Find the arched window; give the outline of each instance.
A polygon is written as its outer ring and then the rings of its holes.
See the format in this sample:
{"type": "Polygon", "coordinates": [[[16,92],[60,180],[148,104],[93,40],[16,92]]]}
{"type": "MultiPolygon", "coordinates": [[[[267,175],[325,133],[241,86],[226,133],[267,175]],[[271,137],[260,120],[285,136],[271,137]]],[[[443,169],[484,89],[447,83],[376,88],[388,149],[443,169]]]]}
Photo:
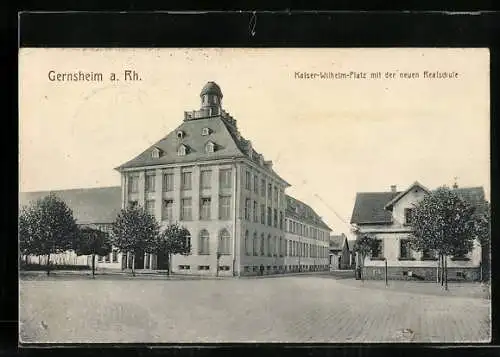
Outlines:
{"type": "Polygon", "coordinates": [[[256,256],[258,255],[258,241],[257,232],[254,232],[253,237],[253,255],[256,256]]]}
{"type": "Polygon", "coordinates": [[[263,256],[265,255],[265,240],[264,233],[261,234],[260,251],[260,255],[263,256]]]}
{"type": "Polygon", "coordinates": [[[229,232],[225,229],[224,229],[220,232],[219,239],[219,253],[225,255],[229,255],[230,253],[230,236],[229,232]]]}
{"type": "Polygon", "coordinates": [[[209,232],[204,229],[200,232],[199,241],[199,254],[200,254],[204,255],[209,254],[209,232]]]}
{"type": "Polygon", "coordinates": [[[245,254],[247,255],[251,255],[250,249],[251,249],[249,238],[249,233],[247,229],[245,232],[245,254]]]}

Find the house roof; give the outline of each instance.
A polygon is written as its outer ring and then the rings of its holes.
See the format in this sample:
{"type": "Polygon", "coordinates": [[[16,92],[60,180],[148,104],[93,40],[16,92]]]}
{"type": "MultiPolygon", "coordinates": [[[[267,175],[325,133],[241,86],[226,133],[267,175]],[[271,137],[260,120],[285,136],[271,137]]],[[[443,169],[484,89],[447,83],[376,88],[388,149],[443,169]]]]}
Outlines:
{"type": "Polygon", "coordinates": [[[419,187],[428,193],[429,191],[427,188],[422,185],[417,181],[415,181],[408,189],[400,193],[392,199],[386,204],[384,208],[390,210],[392,210],[392,208],[396,202],[400,200],[403,197],[415,187],[419,187]]]}
{"type": "Polygon", "coordinates": [[[308,205],[303,202],[288,195],[286,195],[286,205],[285,216],[296,220],[316,226],[318,226],[331,232],[331,229],[313,209],[308,205]]]}
{"type": "Polygon", "coordinates": [[[331,235],[329,239],[329,244],[330,250],[342,250],[344,246],[347,242],[347,237],[343,234],[339,235],[331,235]]]}
{"type": "Polygon", "coordinates": [[[19,207],[25,206],[30,204],[38,199],[53,193],[61,199],[72,209],[74,218],[78,224],[103,223],[110,223],[114,222],[121,208],[121,187],[114,187],[92,188],[30,192],[23,192],[19,193],[19,207]]]}
{"type": "MultiPolygon", "coordinates": [[[[416,181],[409,189],[402,192],[367,192],[357,193],[354,207],[351,219],[351,224],[390,224],[392,221],[392,213],[387,209],[391,206],[412,188],[416,185],[418,185],[428,192],[430,191],[416,181]]],[[[485,200],[484,189],[481,187],[466,187],[453,189],[459,196],[476,207],[476,209],[483,209],[485,200]]]]}

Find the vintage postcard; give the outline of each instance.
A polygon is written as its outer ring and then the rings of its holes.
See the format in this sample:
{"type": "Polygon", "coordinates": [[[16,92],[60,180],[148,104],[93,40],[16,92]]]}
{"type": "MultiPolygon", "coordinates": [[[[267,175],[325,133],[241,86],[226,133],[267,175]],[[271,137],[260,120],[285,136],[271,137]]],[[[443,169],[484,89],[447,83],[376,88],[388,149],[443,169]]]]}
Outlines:
{"type": "Polygon", "coordinates": [[[262,342],[325,343],[430,342],[453,343],[490,342],[491,336],[490,254],[490,141],[489,50],[478,48],[387,48],[383,49],[287,48],[253,48],[69,49],[21,48],[19,54],[19,179],[20,343],[167,343],[262,342]]]}

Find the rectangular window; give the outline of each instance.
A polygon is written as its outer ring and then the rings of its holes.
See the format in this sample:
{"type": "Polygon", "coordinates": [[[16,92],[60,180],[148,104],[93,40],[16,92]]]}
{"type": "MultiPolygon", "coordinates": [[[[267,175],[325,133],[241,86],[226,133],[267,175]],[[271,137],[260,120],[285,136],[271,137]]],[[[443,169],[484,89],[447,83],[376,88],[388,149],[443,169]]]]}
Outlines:
{"type": "Polygon", "coordinates": [[[261,191],[261,196],[264,197],[265,197],[266,193],[266,186],[265,179],[261,179],[261,187],[260,185],[261,191]]]}
{"type": "Polygon", "coordinates": [[[247,190],[251,190],[251,175],[250,171],[246,171],[245,174],[245,187],[247,190]]]}
{"type": "Polygon", "coordinates": [[[205,171],[201,171],[200,178],[201,184],[201,188],[203,189],[207,189],[211,188],[211,184],[212,172],[208,170],[203,170],[205,171]]]}
{"type": "Polygon", "coordinates": [[[112,262],[114,263],[118,262],[118,253],[117,249],[113,249],[112,252],[112,262]]]}
{"type": "Polygon", "coordinates": [[[265,224],[265,214],[266,214],[265,210],[265,206],[266,205],[262,204],[260,206],[260,222],[261,224],[265,224]]]}
{"type": "Polygon", "coordinates": [[[173,206],[173,200],[169,199],[170,200],[164,200],[163,203],[163,207],[162,214],[163,220],[169,220],[169,221],[173,219],[173,210],[172,212],[173,206]]]}
{"type": "Polygon", "coordinates": [[[219,211],[220,219],[230,219],[231,215],[230,211],[231,205],[231,197],[229,196],[222,196],[220,197],[219,206],[219,211]]]}
{"type": "Polygon", "coordinates": [[[254,193],[258,194],[258,177],[256,174],[254,177],[254,193]]]}
{"type": "Polygon", "coordinates": [[[373,246],[371,253],[371,258],[374,259],[379,259],[383,257],[383,253],[382,240],[378,239],[376,239],[373,246]]]}
{"type": "Polygon", "coordinates": [[[280,211],[279,216],[280,214],[279,223],[279,227],[282,231],[284,229],[283,222],[283,212],[280,211]]]}
{"type": "Polygon", "coordinates": [[[400,242],[400,259],[411,259],[412,257],[411,252],[410,241],[407,239],[401,239],[400,242]]]}
{"type": "Polygon", "coordinates": [[[405,218],[405,222],[403,222],[407,225],[409,225],[411,224],[412,216],[413,209],[409,208],[405,208],[404,211],[405,218]]]}
{"type": "Polygon", "coordinates": [[[146,192],[155,192],[155,186],[156,176],[152,174],[148,174],[147,176],[146,174],[145,186],[146,184],[145,188],[146,192]]]}
{"type": "Polygon", "coordinates": [[[253,201],[253,221],[257,223],[258,223],[258,206],[257,201],[253,201]]]}
{"type": "Polygon", "coordinates": [[[129,177],[129,184],[128,188],[129,193],[137,193],[139,190],[139,177],[136,175],[134,175],[129,177]]]}
{"type": "Polygon", "coordinates": [[[273,195],[275,204],[277,204],[278,200],[278,190],[276,186],[274,186],[274,190],[273,195]]]}
{"type": "Polygon", "coordinates": [[[278,225],[278,213],[276,208],[275,207],[273,214],[274,212],[273,219],[274,227],[277,227],[278,225]]]}
{"type": "Polygon", "coordinates": [[[191,190],[192,186],[192,173],[190,172],[182,172],[181,175],[181,189],[184,190],[191,190]]]}
{"type": "Polygon", "coordinates": [[[183,198],[181,201],[181,220],[191,220],[192,218],[192,199],[190,198],[183,198]]]}
{"type": "Polygon", "coordinates": [[[219,172],[219,177],[220,187],[223,188],[231,188],[231,169],[221,169],[219,172]]]}
{"type": "Polygon", "coordinates": [[[200,219],[205,220],[207,220],[211,219],[211,198],[201,198],[200,203],[201,204],[200,211],[200,219]]]}
{"type": "Polygon", "coordinates": [[[435,252],[432,250],[426,249],[422,251],[422,260],[433,260],[437,259],[435,252]]]}
{"type": "Polygon", "coordinates": [[[163,191],[166,192],[173,191],[174,185],[174,175],[171,173],[167,173],[163,174],[163,191]]]}
{"type": "Polygon", "coordinates": [[[138,202],[136,201],[129,201],[128,206],[131,209],[137,208],[138,204],[138,202]]]}
{"type": "Polygon", "coordinates": [[[98,262],[103,262],[103,256],[100,256],[99,254],[97,261],[98,259],[98,262]]]}
{"type": "Polygon", "coordinates": [[[155,214],[155,201],[153,200],[147,200],[146,203],[146,212],[149,214],[154,216],[155,214]]]}
{"type": "Polygon", "coordinates": [[[268,207],[267,210],[267,224],[268,226],[272,226],[272,211],[271,207],[268,207]]]}
{"type": "Polygon", "coordinates": [[[105,258],[105,262],[108,263],[110,262],[110,254],[108,254],[103,258],[105,258]]]}
{"type": "Polygon", "coordinates": [[[251,200],[248,198],[245,199],[244,216],[246,220],[250,220],[251,214],[251,200]]]}
{"type": "Polygon", "coordinates": [[[268,185],[268,200],[271,200],[272,198],[272,185],[270,182],[268,185]]]}
{"type": "Polygon", "coordinates": [[[199,265],[198,268],[198,270],[209,270],[209,266],[205,265],[199,265]]]}

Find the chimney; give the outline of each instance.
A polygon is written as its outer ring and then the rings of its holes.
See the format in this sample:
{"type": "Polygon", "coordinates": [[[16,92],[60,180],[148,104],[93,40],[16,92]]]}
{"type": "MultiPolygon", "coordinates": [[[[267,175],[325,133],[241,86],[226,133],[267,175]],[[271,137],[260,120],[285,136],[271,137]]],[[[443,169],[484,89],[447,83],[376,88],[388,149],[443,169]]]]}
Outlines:
{"type": "Polygon", "coordinates": [[[391,187],[391,192],[396,193],[397,191],[397,187],[398,186],[394,185],[389,186],[391,187]]]}

